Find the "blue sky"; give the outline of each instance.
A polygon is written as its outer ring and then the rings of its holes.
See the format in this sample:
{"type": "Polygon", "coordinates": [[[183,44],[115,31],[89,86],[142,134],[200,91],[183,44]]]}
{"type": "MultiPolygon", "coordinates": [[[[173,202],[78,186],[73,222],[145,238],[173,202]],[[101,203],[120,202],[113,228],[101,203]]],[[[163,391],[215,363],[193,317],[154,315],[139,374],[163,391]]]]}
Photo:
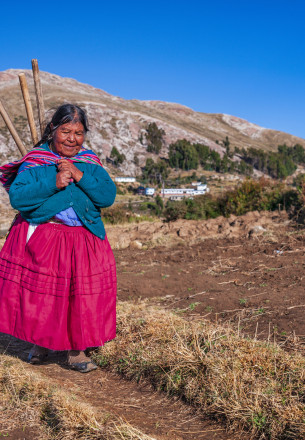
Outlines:
{"type": "Polygon", "coordinates": [[[166,1],[86,1],[62,2],[55,0],[51,2],[33,1],[1,2],[0,53],[0,71],[10,68],[31,68],[31,58],[38,58],[40,69],[46,71],[73,78],[100,88],[112,94],[128,99],[154,99],[181,103],[201,112],[230,114],[241,117],[265,127],[281,130],[305,138],[305,34],[304,30],[305,0],[262,0],[166,1]]]}

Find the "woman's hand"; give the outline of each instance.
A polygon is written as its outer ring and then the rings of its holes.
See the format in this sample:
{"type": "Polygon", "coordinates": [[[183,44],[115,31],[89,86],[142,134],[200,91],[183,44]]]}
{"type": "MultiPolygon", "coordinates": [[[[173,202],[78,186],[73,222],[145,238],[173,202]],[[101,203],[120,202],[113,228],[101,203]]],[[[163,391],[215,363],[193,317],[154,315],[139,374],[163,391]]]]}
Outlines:
{"type": "Polygon", "coordinates": [[[68,170],[62,170],[57,173],[56,180],[56,186],[58,189],[62,189],[68,186],[71,180],[72,176],[70,171],[68,170]]]}
{"type": "Polygon", "coordinates": [[[83,171],[82,173],[73,163],[66,159],[60,159],[58,163],[57,162],[57,166],[60,172],[65,171],[67,171],[71,173],[71,177],[75,182],[79,182],[83,175],[83,171]]]}

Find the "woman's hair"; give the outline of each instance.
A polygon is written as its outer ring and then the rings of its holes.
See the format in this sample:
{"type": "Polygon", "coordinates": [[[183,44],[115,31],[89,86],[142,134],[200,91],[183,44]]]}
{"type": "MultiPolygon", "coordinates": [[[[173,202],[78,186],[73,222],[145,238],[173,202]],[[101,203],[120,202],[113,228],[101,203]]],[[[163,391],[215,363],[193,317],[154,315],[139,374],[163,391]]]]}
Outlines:
{"type": "Polygon", "coordinates": [[[77,105],[69,104],[63,104],[57,108],[51,120],[47,125],[45,129],[41,139],[34,147],[34,148],[39,146],[47,142],[50,143],[52,139],[54,133],[58,127],[64,124],[71,122],[81,122],[83,126],[86,134],[89,129],[88,119],[86,114],[84,110],[77,105]]]}

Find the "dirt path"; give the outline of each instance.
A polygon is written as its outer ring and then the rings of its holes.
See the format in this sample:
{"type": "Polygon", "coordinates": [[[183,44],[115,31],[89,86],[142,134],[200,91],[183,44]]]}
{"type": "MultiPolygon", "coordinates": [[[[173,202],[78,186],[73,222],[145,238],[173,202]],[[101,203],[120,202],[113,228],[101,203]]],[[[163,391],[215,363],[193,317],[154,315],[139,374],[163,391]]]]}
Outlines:
{"type": "MultiPolygon", "coordinates": [[[[34,369],[50,379],[55,384],[89,403],[98,410],[118,415],[135,427],[159,440],[241,440],[243,437],[227,434],[222,426],[207,420],[203,420],[192,408],[175,398],[169,398],[155,391],[148,385],[140,385],[124,380],[112,373],[99,369],[89,375],[83,375],[65,368],[65,355],[60,353],[52,353],[47,364],[42,366],[34,366],[26,365],[26,367],[34,369]]],[[[0,351],[20,358],[25,361],[31,345],[4,334],[0,338],[0,351]]],[[[25,430],[17,429],[6,439],[15,440],[35,440],[34,432],[25,430]]]]}

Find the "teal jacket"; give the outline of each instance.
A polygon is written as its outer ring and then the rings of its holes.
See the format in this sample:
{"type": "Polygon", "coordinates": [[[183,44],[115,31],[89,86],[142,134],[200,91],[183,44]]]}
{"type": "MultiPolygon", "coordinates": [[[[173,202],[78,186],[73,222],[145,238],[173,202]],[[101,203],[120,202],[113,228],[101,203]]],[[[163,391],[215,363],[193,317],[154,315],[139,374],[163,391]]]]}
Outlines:
{"type": "Polygon", "coordinates": [[[45,223],[58,213],[72,206],[73,208],[85,226],[95,235],[102,239],[105,239],[105,229],[101,217],[100,209],[112,205],[115,199],[116,193],[116,186],[105,169],[99,165],[74,162],[74,165],[84,174],[78,183],[73,182],[63,189],[56,188],[56,176],[58,171],[56,165],[39,166],[27,169],[18,174],[10,188],[9,193],[10,200],[12,207],[19,211],[21,215],[26,221],[38,224],[45,223]]]}

